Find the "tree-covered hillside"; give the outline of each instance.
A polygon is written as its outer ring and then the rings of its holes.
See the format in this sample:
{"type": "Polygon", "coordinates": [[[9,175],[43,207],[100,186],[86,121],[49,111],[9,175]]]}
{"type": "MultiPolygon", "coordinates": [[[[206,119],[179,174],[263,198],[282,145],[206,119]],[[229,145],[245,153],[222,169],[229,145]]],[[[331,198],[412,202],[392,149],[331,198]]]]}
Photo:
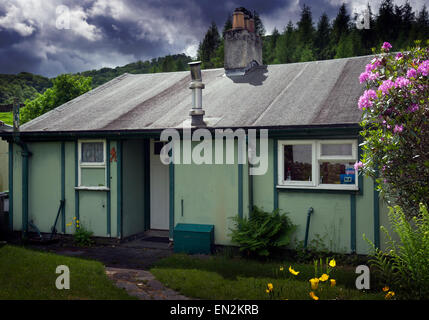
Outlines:
{"type": "Polygon", "coordinates": [[[37,93],[42,93],[48,88],[52,86],[52,83],[50,79],[45,77],[25,72],[22,72],[16,75],[4,74],[0,74],[0,104],[10,104],[14,102],[14,98],[17,98],[19,103],[23,103],[27,99],[33,100],[37,95],[37,93]]]}
{"type": "MultiPolygon", "coordinates": [[[[93,70],[77,73],[83,76],[92,78],[92,89],[114,78],[125,73],[131,73],[135,74],[178,71],[183,71],[188,69],[188,64],[192,59],[184,54],[177,54],[175,55],[169,55],[145,61],[140,61],[121,66],[114,68],[104,68],[97,70],[93,70]]],[[[24,103],[27,99],[32,100],[36,98],[38,93],[43,94],[47,88],[53,87],[52,79],[25,72],[23,72],[16,75],[0,74],[0,104],[12,104],[15,96],[19,103],[24,103]]]]}
{"type": "Polygon", "coordinates": [[[193,59],[185,54],[177,54],[175,55],[169,55],[145,61],[139,61],[115,68],[104,68],[97,70],[92,70],[79,73],[81,76],[92,77],[92,86],[94,88],[116,77],[125,73],[137,74],[152,73],[162,72],[183,71],[188,69],[187,63],[193,59]]]}

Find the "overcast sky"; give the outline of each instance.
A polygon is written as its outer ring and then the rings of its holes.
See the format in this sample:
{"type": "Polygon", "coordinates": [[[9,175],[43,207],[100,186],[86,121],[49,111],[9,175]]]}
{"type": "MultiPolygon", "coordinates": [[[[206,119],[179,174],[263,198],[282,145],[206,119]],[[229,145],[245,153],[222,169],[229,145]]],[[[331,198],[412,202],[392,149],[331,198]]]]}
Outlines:
{"type": "MultiPolygon", "coordinates": [[[[304,2],[311,7],[315,23],[324,10],[331,18],[335,16],[343,0],[236,0],[224,1],[202,0],[120,0],[0,0],[0,73],[15,73],[26,71],[52,77],[62,73],[76,72],[105,67],[113,67],[169,54],[184,53],[195,57],[197,47],[211,21],[215,21],[221,30],[228,14],[240,6],[259,12],[268,34],[276,27],[281,31],[289,20],[296,22],[304,2]]],[[[349,13],[362,10],[369,0],[347,0],[349,13]]],[[[420,10],[425,0],[410,0],[413,10],[420,10]]],[[[374,13],[377,9],[381,0],[370,1],[374,13]]],[[[396,0],[396,4],[402,4],[405,0],[396,0]]]]}

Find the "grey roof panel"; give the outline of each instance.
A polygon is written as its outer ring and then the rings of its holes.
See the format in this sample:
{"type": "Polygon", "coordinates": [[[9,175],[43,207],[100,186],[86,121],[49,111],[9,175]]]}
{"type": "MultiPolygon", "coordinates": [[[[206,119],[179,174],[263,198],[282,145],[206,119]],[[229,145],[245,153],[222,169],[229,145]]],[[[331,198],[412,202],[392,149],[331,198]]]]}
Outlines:
{"type": "MultiPolygon", "coordinates": [[[[260,127],[306,125],[322,125],[358,123],[361,115],[357,105],[358,99],[364,89],[363,85],[359,84],[358,77],[367,63],[371,60],[371,56],[267,66],[258,68],[241,78],[232,79],[225,76],[223,69],[202,70],[202,75],[205,86],[203,93],[203,106],[206,117],[219,119],[211,126],[218,127],[260,127]]],[[[178,127],[189,118],[191,103],[190,77],[189,72],[173,72],[149,74],[125,74],[21,126],[21,131],[84,131],[158,129],[178,127]]]]}

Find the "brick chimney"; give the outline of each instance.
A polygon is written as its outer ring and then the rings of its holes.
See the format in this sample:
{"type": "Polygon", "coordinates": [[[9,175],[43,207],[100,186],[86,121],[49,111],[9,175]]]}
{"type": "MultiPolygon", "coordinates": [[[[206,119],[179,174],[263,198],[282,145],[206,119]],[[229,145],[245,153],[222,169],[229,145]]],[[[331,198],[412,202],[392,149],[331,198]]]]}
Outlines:
{"type": "Polygon", "coordinates": [[[262,65],[262,40],[260,36],[255,33],[254,19],[252,13],[242,7],[241,7],[236,9],[233,14],[233,22],[232,29],[226,31],[224,35],[224,65],[226,76],[238,76],[243,75],[255,66],[262,65]]]}

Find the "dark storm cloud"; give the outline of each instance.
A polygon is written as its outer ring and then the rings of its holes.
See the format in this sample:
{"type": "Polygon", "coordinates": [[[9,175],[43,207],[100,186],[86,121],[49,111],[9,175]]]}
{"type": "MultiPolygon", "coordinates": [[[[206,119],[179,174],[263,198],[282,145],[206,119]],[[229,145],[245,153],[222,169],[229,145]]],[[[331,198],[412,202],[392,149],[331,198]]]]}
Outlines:
{"type": "MultiPolygon", "coordinates": [[[[62,0],[2,0],[0,4],[0,73],[16,73],[22,71],[27,71],[49,76],[67,72],[75,72],[104,67],[113,67],[136,61],[176,53],[194,54],[211,21],[215,22],[221,31],[226,18],[237,7],[241,6],[258,11],[269,34],[275,26],[281,31],[290,19],[296,23],[304,2],[311,7],[315,25],[323,11],[327,13],[331,18],[335,16],[342,1],[336,0],[280,0],[266,1],[254,0],[240,1],[236,0],[222,1],[174,0],[148,0],[144,1],[132,0],[76,0],[63,2],[67,4],[70,29],[57,29],[56,23],[59,16],[58,7],[63,4],[62,0]]],[[[350,0],[354,3],[365,4],[368,0],[350,0]]]]}

